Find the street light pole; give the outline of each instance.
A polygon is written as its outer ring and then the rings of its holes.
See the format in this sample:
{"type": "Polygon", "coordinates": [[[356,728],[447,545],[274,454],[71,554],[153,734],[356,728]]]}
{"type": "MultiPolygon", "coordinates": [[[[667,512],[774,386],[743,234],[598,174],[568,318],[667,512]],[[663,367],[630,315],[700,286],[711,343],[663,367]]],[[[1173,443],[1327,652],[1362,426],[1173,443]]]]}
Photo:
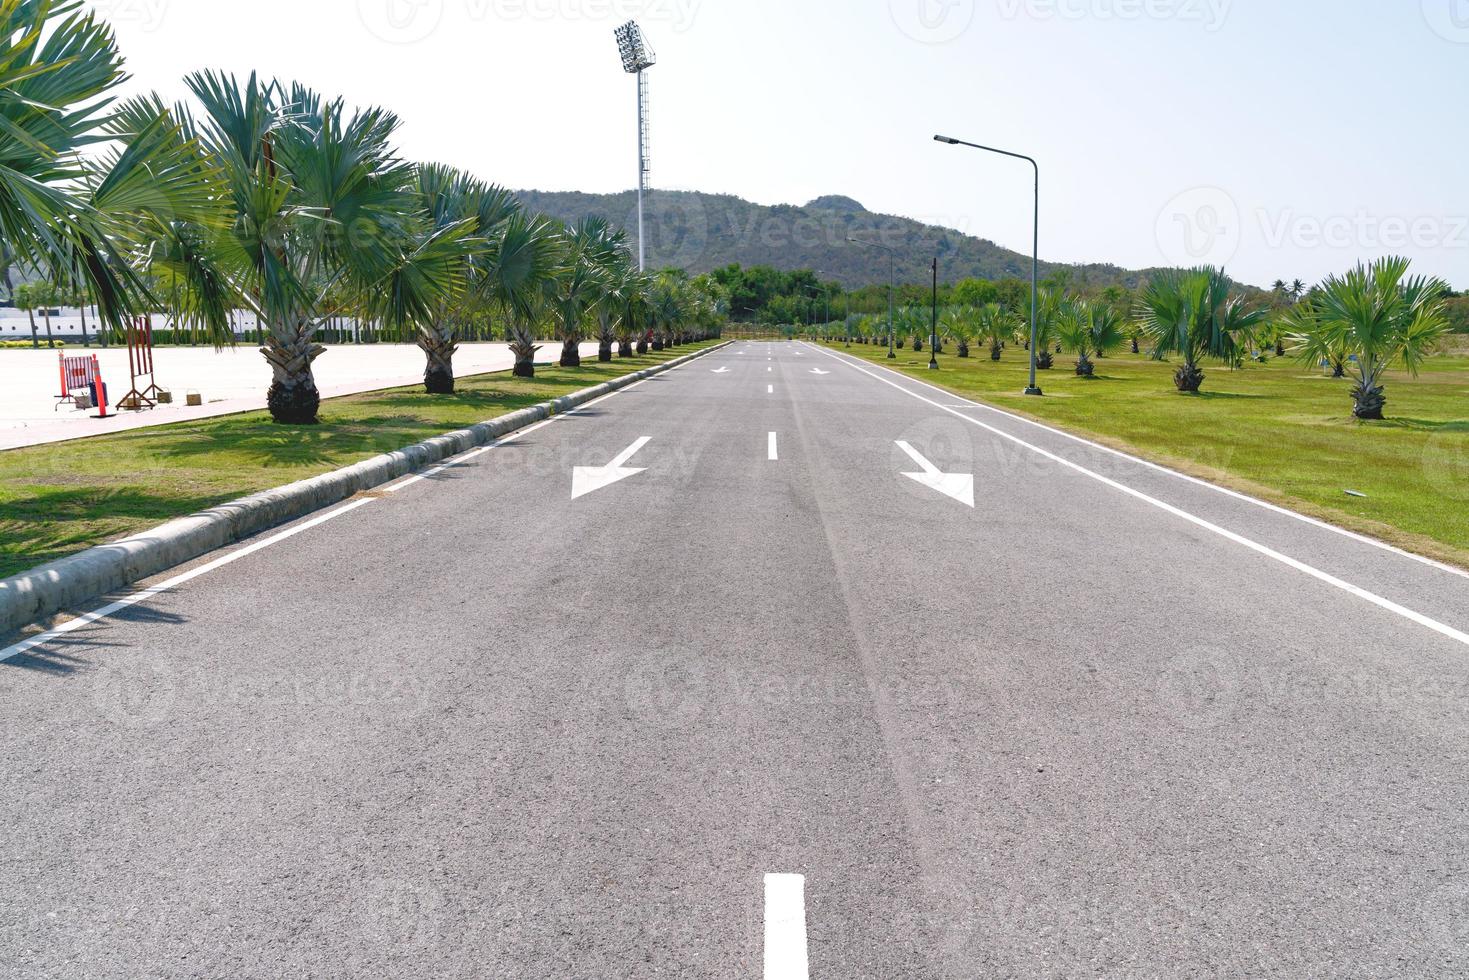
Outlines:
{"type": "Polygon", "coordinates": [[[848,237],[848,242],[857,244],[861,246],[878,248],[884,250],[888,253],[890,265],[890,279],[888,293],[888,324],[887,329],[889,350],[887,355],[888,359],[897,359],[894,346],[895,336],[894,311],[893,306],[894,300],[893,296],[895,285],[895,251],[892,247],[876,242],[848,237]]]}
{"type": "Polygon", "coordinates": [[[932,305],[930,351],[931,355],[929,366],[929,370],[937,370],[939,366],[936,359],[937,345],[937,256],[932,260],[932,305]]]}
{"type": "Polygon", "coordinates": [[[1035,180],[1032,273],[1031,337],[1030,350],[1030,383],[1024,394],[1039,396],[1043,394],[1037,383],[1038,299],[1038,249],[1039,227],[1039,165],[1033,158],[1026,155],[936,134],[933,140],[951,145],[961,145],[1030,162],[1034,170],[1035,180]]]}

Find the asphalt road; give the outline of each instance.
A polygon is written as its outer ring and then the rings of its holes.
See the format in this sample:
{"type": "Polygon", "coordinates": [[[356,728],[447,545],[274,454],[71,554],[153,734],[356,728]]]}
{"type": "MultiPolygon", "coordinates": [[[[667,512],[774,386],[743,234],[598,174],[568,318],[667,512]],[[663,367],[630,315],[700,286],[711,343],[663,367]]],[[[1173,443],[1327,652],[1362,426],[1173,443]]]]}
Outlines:
{"type": "Polygon", "coordinates": [[[1469,973],[1469,578],[805,344],[739,343],[310,524],[131,607],[0,663],[0,824],[0,975],[23,977],[507,977],[798,976],[802,936],[811,977],[1429,977],[1469,973]]]}

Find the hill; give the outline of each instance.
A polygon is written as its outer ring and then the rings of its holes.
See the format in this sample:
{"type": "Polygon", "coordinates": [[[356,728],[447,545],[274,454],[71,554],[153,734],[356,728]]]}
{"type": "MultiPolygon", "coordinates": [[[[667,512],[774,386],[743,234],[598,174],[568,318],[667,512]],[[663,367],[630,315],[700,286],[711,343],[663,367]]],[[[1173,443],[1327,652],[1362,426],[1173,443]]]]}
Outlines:
{"type": "MultiPolygon", "coordinates": [[[[851,198],[833,195],[820,197],[803,206],[756,204],[734,196],[657,189],[649,195],[645,207],[650,267],[680,266],[698,274],[733,263],[772,266],[782,270],[813,269],[848,288],[887,281],[889,268],[885,251],[848,244],[848,237],[872,239],[895,248],[898,282],[926,282],[932,255],[940,258],[940,281],[953,282],[970,276],[989,280],[1030,277],[1030,256],[1000,247],[994,242],[907,218],[871,212],[851,198]]],[[[636,227],[636,193],[630,191],[607,195],[526,190],[515,192],[526,207],[567,222],[598,214],[633,231],[636,227]]],[[[1042,278],[1061,272],[1075,285],[1135,287],[1148,273],[1105,264],[1074,265],[1041,262],[1042,278]]]]}

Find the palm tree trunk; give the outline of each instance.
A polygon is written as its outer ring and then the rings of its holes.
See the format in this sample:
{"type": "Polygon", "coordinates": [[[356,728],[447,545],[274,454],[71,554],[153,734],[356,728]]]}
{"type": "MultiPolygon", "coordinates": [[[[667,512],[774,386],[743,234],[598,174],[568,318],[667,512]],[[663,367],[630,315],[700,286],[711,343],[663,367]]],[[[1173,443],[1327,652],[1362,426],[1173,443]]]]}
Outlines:
{"type": "Polygon", "coordinates": [[[79,308],[81,320],[81,326],[85,347],[90,347],[90,337],[88,331],[88,326],[85,311],[85,307],[84,302],[79,308]]]}
{"type": "Polygon", "coordinates": [[[968,358],[970,355],[970,350],[967,342],[962,342],[962,340],[957,347],[956,353],[959,358],[968,358]]]}
{"type": "Polygon", "coordinates": [[[534,377],[534,354],[538,348],[535,344],[535,330],[533,326],[515,320],[507,328],[507,334],[510,339],[510,349],[516,358],[513,369],[513,375],[517,377],[534,377]]]}
{"type": "Polygon", "coordinates": [[[33,344],[33,348],[39,348],[37,328],[33,310],[27,310],[32,334],[33,344]]]}
{"type": "Polygon", "coordinates": [[[1094,377],[1094,365],[1085,350],[1078,353],[1075,371],[1076,375],[1080,377],[1094,377]]]}
{"type": "Polygon", "coordinates": [[[1174,380],[1177,390],[1182,393],[1198,393],[1205,378],[1204,372],[1192,360],[1187,360],[1175,371],[1174,380]]]}
{"type": "Polygon", "coordinates": [[[992,339],[990,346],[990,359],[996,362],[1000,361],[1002,356],[1002,345],[1000,339],[992,339]]]}
{"type": "Polygon", "coordinates": [[[1384,388],[1380,385],[1372,386],[1360,382],[1352,387],[1351,393],[1354,400],[1353,414],[1356,418],[1364,420],[1382,420],[1384,416],[1383,412],[1386,400],[1384,388]]]}
{"type": "Polygon", "coordinates": [[[43,315],[45,322],[49,348],[55,348],[52,330],[52,326],[50,317],[49,306],[43,308],[43,315]]]}
{"type": "Polygon", "coordinates": [[[603,363],[610,362],[613,358],[613,339],[606,337],[602,337],[599,342],[598,361],[603,363]]]}
{"type": "Polygon", "coordinates": [[[314,341],[312,329],[305,322],[299,321],[287,329],[268,331],[262,352],[272,368],[273,380],[267,394],[267,406],[275,422],[287,424],[315,424],[318,420],[320,395],[314,380],[312,363],[325,349],[314,341]]]}
{"type": "Polygon", "coordinates": [[[578,338],[563,340],[563,347],[559,362],[560,367],[579,367],[581,363],[578,338]]]}
{"type": "Polygon", "coordinates": [[[421,333],[418,342],[427,357],[424,378],[425,391],[430,394],[453,394],[455,389],[455,379],[452,362],[457,346],[453,340],[440,331],[436,330],[428,333],[421,333]]]}

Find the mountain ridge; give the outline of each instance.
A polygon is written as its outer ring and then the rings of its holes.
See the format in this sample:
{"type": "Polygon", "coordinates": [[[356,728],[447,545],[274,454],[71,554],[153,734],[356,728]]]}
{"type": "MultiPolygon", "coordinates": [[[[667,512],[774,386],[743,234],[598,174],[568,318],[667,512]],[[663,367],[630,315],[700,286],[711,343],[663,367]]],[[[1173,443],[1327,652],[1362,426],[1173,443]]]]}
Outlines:
{"type": "MultiPolygon", "coordinates": [[[[849,289],[887,281],[890,270],[885,249],[849,244],[852,237],[875,241],[894,250],[894,275],[898,282],[928,281],[932,257],[938,256],[940,280],[1029,278],[1031,256],[1002,247],[990,240],[906,217],[869,211],[855,199],[839,194],[822,195],[802,205],[760,205],[733,195],[686,191],[654,190],[644,199],[649,267],[681,266],[696,274],[738,262],[741,266],[768,265],[782,270],[811,269],[849,289]]],[[[513,192],[527,208],[570,223],[597,214],[629,231],[629,240],[636,241],[636,191],[607,194],[531,190],[513,192]]],[[[1107,263],[1069,263],[1040,261],[1041,278],[1062,277],[1075,286],[1135,288],[1156,269],[1131,270],[1107,263]]]]}

